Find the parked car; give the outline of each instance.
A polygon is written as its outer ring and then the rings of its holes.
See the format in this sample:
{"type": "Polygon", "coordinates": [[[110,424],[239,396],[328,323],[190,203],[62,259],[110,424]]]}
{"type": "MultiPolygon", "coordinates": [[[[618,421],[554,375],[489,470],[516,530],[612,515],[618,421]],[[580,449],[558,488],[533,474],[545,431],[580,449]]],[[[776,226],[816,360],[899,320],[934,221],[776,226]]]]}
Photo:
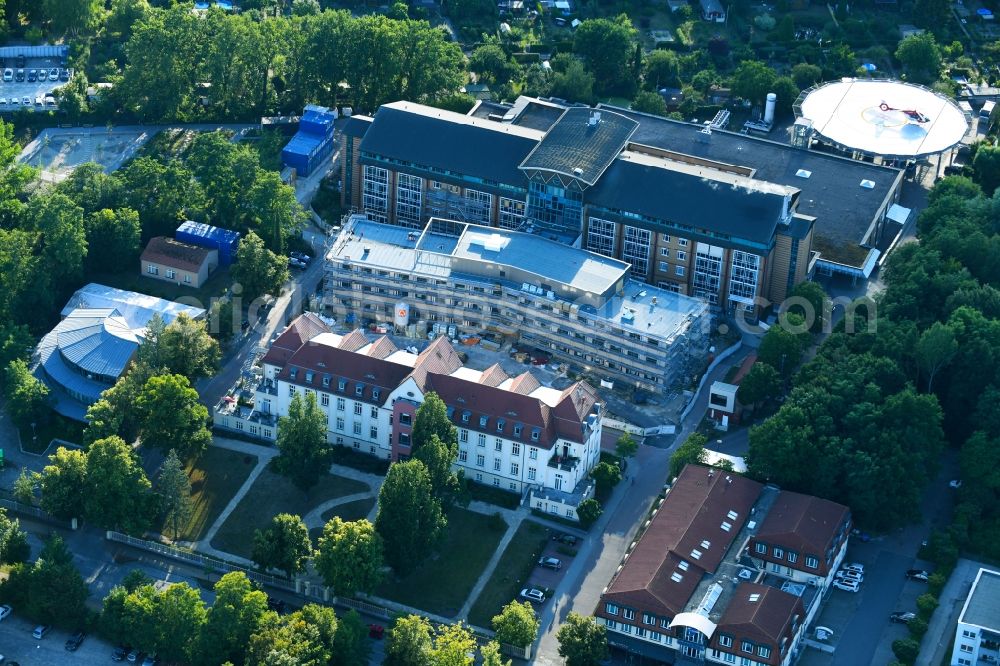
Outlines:
{"type": "Polygon", "coordinates": [[[77,631],[65,642],[65,650],[72,652],[77,650],[85,639],[86,635],[83,631],[77,631]]]}
{"type": "Polygon", "coordinates": [[[144,655],[145,654],[138,649],[134,648],[130,650],[127,656],[127,661],[131,663],[139,662],[144,655]]]}
{"type": "Polygon", "coordinates": [[[48,77],[48,75],[47,70],[43,69],[39,70],[38,69],[38,73],[37,77],[39,81],[47,81],[48,77]]]}
{"type": "Polygon", "coordinates": [[[39,625],[34,628],[32,635],[35,639],[39,640],[43,638],[50,631],[51,627],[43,624],[44,625],[39,625]]]}
{"type": "Polygon", "coordinates": [[[543,603],[545,600],[545,596],[542,590],[535,588],[527,588],[521,590],[520,595],[521,598],[537,603],[543,603]]]}
{"type": "Polygon", "coordinates": [[[832,586],[840,590],[857,593],[860,588],[860,583],[855,580],[843,580],[841,579],[833,581],[832,586]]]}
{"type": "Polygon", "coordinates": [[[70,71],[64,68],[59,75],[59,80],[63,82],[69,81],[70,77],[70,71]]]}
{"type": "Polygon", "coordinates": [[[18,82],[23,82],[25,79],[25,74],[23,69],[18,69],[15,76],[15,80],[18,82]]]}
{"type": "Polygon", "coordinates": [[[835,575],[835,580],[842,581],[854,581],[860,584],[863,582],[864,578],[862,575],[851,572],[838,571],[835,575]]]}
{"type": "Polygon", "coordinates": [[[25,96],[21,98],[21,105],[26,107],[31,106],[31,101],[29,97],[25,96]]]}
{"type": "Polygon", "coordinates": [[[27,78],[28,82],[36,82],[38,78],[37,70],[32,69],[28,71],[27,78]]]}
{"type": "Polygon", "coordinates": [[[905,574],[906,578],[913,580],[924,582],[928,582],[929,574],[926,570],[909,569],[905,574]]]}
{"type": "Polygon", "coordinates": [[[15,97],[14,97],[10,99],[10,105],[13,106],[18,106],[18,99],[15,97]]]}
{"type": "Polygon", "coordinates": [[[857,562],[853,563],[845,564],[841,566],[841,570],[850,571],[854,571],[862,575],[863,575],[865,570],[863,565],[857,562]]]}
{"type": "Polygon", "coordinates": [[[0,605],[0,622],[12,613],[12,607],[9,605],[0,605]]]}
{"type": "Polygon", "coordinates": [[[8,68],[4,70],[3,77],[3,82],[12,82],[14,79],[14,72],[12,68],[8,68]]]}
{"type": "Polygon", "coordinates": [[[911,621],[916,618],[916,614],[912,612],[895,612],[889,615],[890,621],[894,623],[900,623],[907,624],[911,621]]]}
{"type": "Polygon", "coordinates": [[[557,534],[552,537],[552,539],[561,543],[568,546],[575,546],[579,539],[575,535],[567,534],[557,534]]]}
{"type": "Polygon", "coordinates": [[[7,99],[5,98],[0,97],[0,106],[6,106],[7,104],[7,99]]]}
{"type": "Polygon", "coordinates": [[[59,68],[51,68],[48,73],[48,77],[50,81],[56,81],[59,76],[59,68]]]}
{"type": "Polygon", "coordinates": [[[310,256],[303,253],[297,252],[291,252],[290,255],[291,257],[296,259],[303,263],[308,264],[311,259],[310,256]]]}
{"type": "Polygon", "coordinates": [[[116,647],[113,651],[111,657],[113,661],[119,662],[124,661],[131,650],[130,646],[125,645],[121,645],[116,647]]]}
{"type": "Polygon", "coordinates": [[[959,489],[962,485],[962,481],[959,479],[954,479],[949,482],[949,486],[954,489],[959,489]]]}
{"type": "Polygon", "coordinates": [[[541,557],[538,562],[538,566],[539,566],[557,571],[561,569],[562,563],[558,558],[550,557],[541,557]]]}
{"type": "Polygon", "coordinates": [[[297,259],[293,257],[289,257],[288,262],[288,267],[291,268],[302,269],[306,268],[306,264],[297,259]]]}
{"type": "Polygon", "coordinates": [[[159,663],[159,659],[153,655],[147,655],[142,662],[142,666],[155,666],[159,663]]]}

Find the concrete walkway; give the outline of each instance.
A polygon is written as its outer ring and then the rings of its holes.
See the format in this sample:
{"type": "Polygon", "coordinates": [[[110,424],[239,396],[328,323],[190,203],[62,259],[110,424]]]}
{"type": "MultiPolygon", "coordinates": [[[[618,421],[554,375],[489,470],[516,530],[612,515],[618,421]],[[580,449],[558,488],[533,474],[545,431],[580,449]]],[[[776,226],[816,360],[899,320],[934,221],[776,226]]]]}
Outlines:
{"type": "Polygon", "coordinates": [[[529,515],[530,511],[523,507],[516,511],[508,513],[513,513],[512,519],[505,517],[508,521],[508,527],[490,559],[470,592],[465,602],[457,615],[457,619],[466,619],[473,605],[478,598],[497,567],[502,556],[525,518],[529,515]]]}
{"type": "Polygon", "coordinates": [[[323,502],[311,510],[301,518],[310,530],[316,528],[321,528],[326,524],[322,517],[325,512],[333,508],[357,501],[377,497],[377,492],[369,491],[336,498],[323,502]]]}

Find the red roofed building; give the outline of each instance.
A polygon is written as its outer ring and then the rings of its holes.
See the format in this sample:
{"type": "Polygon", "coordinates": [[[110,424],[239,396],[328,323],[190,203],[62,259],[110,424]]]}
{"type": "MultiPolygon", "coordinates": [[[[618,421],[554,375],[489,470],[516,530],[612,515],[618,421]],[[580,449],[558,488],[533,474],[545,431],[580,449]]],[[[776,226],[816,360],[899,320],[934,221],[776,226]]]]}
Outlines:
{"type": "Polygon", "coordinates": [[[344,335],[334,334],[316,315],[306,314],[296,319],[273,343],[262,359],[263,375],[251,410],[226,399],[215,410],[215,425],[269,440],[277,439],[277,418],[287,413],[290,401],[295,394],[313,393],[328,418],[328,440],[384,459],[403,460],[411,454],[411,430],[416,411],[427,393],[436,392],[447,405],[448,415],[458,432],[459,456],[456,465],[469,479],[529,497],[533,508],[576,520],[576,507],[594,491],[589,473],[600,457],[602,404],[595,390],[582,381],[561,390],[543,386],[529,373],[510,378],[498,364],[482,371],[465,368],[446,337],[437,338],[419,354],[398,349],[387,336],[371,340],[359,329],[344,335]]]}
{"type": "Polygon", "coordinates": [[[835,569],[845,554],[850,524],[850,510],[835,503],[766,486],[746,478],[699,465],[687,465],[677,479],[600,598],[595,614],[608,630],[609,643],[628,652],[672,664],[681,654],[696,661],[753,666],[787,666],[796,656],[803,628],[813,619],[835,569]],[[799,549],[799,564],[813,548],[824,553],[824,565],[810,574],[782,565],[773,566],[755,557],[752,549],[764,537],[799,549]]]}

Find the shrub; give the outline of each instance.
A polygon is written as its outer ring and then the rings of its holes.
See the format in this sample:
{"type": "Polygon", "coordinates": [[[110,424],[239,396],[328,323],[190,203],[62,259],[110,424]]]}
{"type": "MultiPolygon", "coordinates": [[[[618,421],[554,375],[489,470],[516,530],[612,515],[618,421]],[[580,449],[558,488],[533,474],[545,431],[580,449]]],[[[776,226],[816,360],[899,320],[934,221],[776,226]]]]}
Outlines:
{"type": "Polygon", "coordinates": [[[929,620],[939,603],[936,597],[929,593],[924,593],[917,598],[916,603],[918,610],[918,615],[925,620],[929,620]]]}
{"type": "Polygon", "coordinates": [[[899,639],[893,641],[892,646],[893,653],[902,664],[911,665],[913,664],[919,652],[919,643],[911,638],[899,639]]]}
{"type": "Polygon", "coordinates": [[[939,596],[943,588],[947,581],[946,577],[942,574],[938,572],[931,574],[928,578],[928,592],[936,597],[939,596]]]}
{"type": "Polygon", "coordinates": [[[908,627],[911,637],[916,640],[920,641],[928,629],[928,622],[922,618],[918,617],[912,620],[908,623],[908,627]]]}

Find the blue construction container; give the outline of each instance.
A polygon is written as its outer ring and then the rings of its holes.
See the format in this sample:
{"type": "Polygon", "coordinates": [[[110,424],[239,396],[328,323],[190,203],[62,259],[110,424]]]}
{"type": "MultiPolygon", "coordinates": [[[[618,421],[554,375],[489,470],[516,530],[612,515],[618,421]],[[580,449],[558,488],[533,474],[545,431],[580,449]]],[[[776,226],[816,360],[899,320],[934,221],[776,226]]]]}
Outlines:
{"type": "Polygon", "coordinates": [[[175,240],[188,243],[201,247],[218,250],[219,266],[227,266],[231,264],[235,257],[241,233],[201,223],[191,221],[187,221],[178,227],[175,233],[175,240]]]}
{"type": "Polygon", "coordinates": [[[305,177],[311,174],[333,151],[334,120],[338,117],[336,111],[325,107],[310,105],[305,108],[298,131],[292,138],[282,151],[282,161],[285,166],[294,168],[299,176],[305,177]]]}

